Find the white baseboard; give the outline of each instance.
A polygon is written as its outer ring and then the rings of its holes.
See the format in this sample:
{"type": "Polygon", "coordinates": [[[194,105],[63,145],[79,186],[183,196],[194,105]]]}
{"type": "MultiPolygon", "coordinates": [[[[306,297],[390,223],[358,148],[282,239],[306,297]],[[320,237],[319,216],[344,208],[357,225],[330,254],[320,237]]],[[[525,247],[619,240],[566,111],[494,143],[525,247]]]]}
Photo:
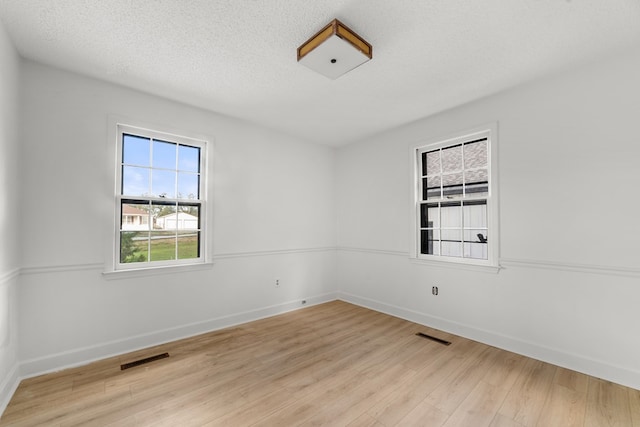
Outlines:
{"type": "Polygon", "coordinates": [[[629,387],[640,390],[640,372],[613,365],[597,360],[547,347],[508,336],[462,324],[401,307],[362,297],[342,292],[337,294],[340,300],[364,307],[410,321],[437,329],[509,351],[609,381],[629,387]]]}
{"type": "Polygon", "coordinates": [[[150,347],[268,317],[327,302],[337,299],[441,330],[510,351],[640,390],[640,372],[634,371],[577,355],[564,352],[515,338],[476,328],[405,308],[342,292],[333,292],[306,298],[306,304],[302,305],[302,299],[297,300],[200,322],[83,348],[35,359],[26,360],[15,366],[0,385],[0,414],[3,412],[22,379],[90,363],[94,361],[150,347]]]}
{"type": "Polygon", "coordinates": [[[21,380],[19,373],[19,366],[16,362],[13,367],[9,373],[0,384],[0,416],[3,414],[6,408],[19,385],[21,380]]]}
{"type": "Polygon", "coordinates": [[[83,365],[99,360],[178,340],[256,320],[335,300],[337,299],[337,292],[332,292],[325,294],[309,297],[261,308],[168,329],[157,331],[147,334],[130,337],[120,340],[113,341],[38,358],[23,361],[20,365],[20,372],[22,379],[83,365]],[[303,306],[302,300],[307,301],[303,306]]]}

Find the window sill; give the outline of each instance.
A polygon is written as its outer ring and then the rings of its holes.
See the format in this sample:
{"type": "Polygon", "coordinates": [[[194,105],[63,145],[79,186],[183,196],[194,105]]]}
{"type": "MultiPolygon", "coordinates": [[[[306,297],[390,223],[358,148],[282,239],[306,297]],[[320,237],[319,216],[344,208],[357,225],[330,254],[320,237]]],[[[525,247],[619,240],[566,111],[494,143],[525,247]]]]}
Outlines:
{"type": "Polygon", "coordinates": [[[104,271],[102,274],[105,279],[109,280],[113,280],[142,277],[165,274],[178,273],[192,271],[199,271],[211,269],[215,263],[212,262],[204,262],[206,263],[191,264],[160,266],[135,269],[115,270],[104,271]]]}
{"type": "Polygon", "coordinates": [[[441,260],[430,260],[418,258],[411,258],[410,261],[415,264],[419,265],[453,269],[460,270],[473,271],[487,273],[498,274],[502,267],[498,265],[484,265],[441,260]]]}

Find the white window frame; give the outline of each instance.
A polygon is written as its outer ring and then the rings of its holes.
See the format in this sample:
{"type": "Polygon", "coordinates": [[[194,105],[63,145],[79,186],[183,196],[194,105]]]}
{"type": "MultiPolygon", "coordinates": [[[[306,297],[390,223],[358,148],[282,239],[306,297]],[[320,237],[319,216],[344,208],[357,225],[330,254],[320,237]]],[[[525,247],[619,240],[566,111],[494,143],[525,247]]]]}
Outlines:
{"type": "MultiPolygon", "coordinates": [[[[496,272],[499,270],[499,244],[500,240],[499,219],[498,174],[498,140],[497,123],[492,123],[443,137],[432,139],[414,144],[410,148],[411,191],[410,200],[410,257],[414,262],[447,267],[474,269],[496,272]],[[420,157],[423,152],[440,149],[461,144],[483,138],[487,139],[487,154],[489,183],[487,196],[480,199],[486,200],[487,212],[487,227],[489,235],[487,241],[488,259],[478,259],[438,255],[422,254],[420,250],[420,205],[422,201],[422,173],[420,169],[421,161],[420,157]]],[[[468,200],[461,197],[455,200],[468,200]]],[[[478,200],[477,196],[468,199],[478,200]]]]}
{"type": "Polygon", "coordinates": [[[181,131],[174,131],[161,126],[150,125],[120,118],[109,117],[109,146],[112,175],[111,186],[113,194],[114,208],[113,221],[108,233],[108,255],[105,261],[104,276],[141,275],[160,273],[168,270],[190,270],[201,267],[210,267],[212,263],[211,244],[212,216],[208,205],[211,174],[209,166],[212,147],[212,139],[204,136],[181,131]],[[122,216],[121,208],[123,199],[142,199],[162,202],[167,199],[144,196],[138,197],[123,196],[121,191],[122,177],[122,162],[123,135],[127,133],[200,148],[200,197],[198,201],[200,218],[200,228],[199,257],[179,260],[151,261],[136,263],[120,263],[120,224],[122,216]]]}

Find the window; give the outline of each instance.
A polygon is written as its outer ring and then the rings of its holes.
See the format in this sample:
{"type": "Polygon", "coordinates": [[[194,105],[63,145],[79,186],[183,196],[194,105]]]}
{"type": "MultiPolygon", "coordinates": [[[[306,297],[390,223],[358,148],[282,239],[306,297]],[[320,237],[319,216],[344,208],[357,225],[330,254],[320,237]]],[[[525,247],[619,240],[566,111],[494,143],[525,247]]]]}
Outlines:
{"type": "Polygon", "coordinates": [[[205,240],[206,180],[205,156],[206,141],[117,124],[116,222],[114,266],[116,270],[134,269],[185,264],[204,263],[205,240]]]}
{"type": "Polygon", "coordinates": [[[412,151],[412,163],[415,167],[416,191],[415,203],[412,208],[415,231],[415,246],[413,256],[418,259],[445,261],[493,266],[497,265],[497,226],[496,145],[495,126],[491,129],[467,133],[441,141],[415,147],[412,151]]]}

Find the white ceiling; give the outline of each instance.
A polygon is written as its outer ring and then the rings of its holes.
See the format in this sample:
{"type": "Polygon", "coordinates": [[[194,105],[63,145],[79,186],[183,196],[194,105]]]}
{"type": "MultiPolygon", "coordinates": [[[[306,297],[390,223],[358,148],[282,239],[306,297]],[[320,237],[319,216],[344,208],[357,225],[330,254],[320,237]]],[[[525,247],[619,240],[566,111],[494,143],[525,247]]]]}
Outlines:
{"type": "Polygon", "coordinates": [[[640,0],[207,0],[0,0],[0,16],[19,53],[26,58],[128,86],[270,127],[311,141],[339,146],[566,68],[605,57],[612,52],[640,45],[640,0]],[[296,48],[334,18],[338,18],[373,45],[373,60],[333,81],[296,63],[296,48]]]}

